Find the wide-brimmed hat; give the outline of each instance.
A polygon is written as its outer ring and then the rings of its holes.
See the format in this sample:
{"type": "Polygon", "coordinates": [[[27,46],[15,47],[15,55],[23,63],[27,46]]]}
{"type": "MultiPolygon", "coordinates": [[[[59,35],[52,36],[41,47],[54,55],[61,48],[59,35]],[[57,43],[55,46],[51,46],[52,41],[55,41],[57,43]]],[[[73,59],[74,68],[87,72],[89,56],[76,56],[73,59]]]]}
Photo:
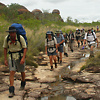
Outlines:
{"type": "Polygon", "coordinates": [[[17,32],[16,28],[14,27],[9,27],[9,30],[5,32],[17,32]]]}
{"type": "Polygon", "coordinates": [[[56,35],[58,32],[58,34],[62,32],[58,31],[56,31],[56,35]]]}

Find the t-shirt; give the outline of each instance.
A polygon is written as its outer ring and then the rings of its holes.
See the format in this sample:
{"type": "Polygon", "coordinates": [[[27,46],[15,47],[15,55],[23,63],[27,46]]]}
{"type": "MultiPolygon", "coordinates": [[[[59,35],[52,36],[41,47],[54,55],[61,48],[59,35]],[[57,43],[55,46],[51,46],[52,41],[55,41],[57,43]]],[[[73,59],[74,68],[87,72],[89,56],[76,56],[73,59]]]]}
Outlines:
{"type": "Polygon", "coordinates": [[[64,41],[64,36],[61,34],[58,36],[56,36],[57,42],[58,43],[60,43],[63,39],[64,41]]]}
{"type": "Polygon", "coordinates": [[[88,41],[88,44],[92,44],[95,43],[95,40],[97,38],[95,32],[89,34],[89,33],[86,33],[84,39],[86,39],[88,41]],[[88,34],[88,35],[87,34],[88,34]],[[93,35],[94,34],[94,35],[93,35]]]}
{"type": "MultiPolygon", "coordinates": [[[[8,43],[7,43],[7,37],[8,37],[8,35],[5,38],[4,40],[3,48],[7,48],[9,52],[10,51],[10,52],[17,52],[17,51],[21,51],[22,50],[22,48],[27,48],[27,45],[26,45],[25,39],[20,35],[20,42],[18,41],[18,39],[17,39],[17,35],[16,35],[16,42],[15,43],[11,43],[11,40],[8,41],[8,43]],[[20,42],[22,42],[20,43],[20,42]]],[[[14,53],[12,55],[14,59],[18,59],[19,55],[18,53],[14,53]]],[[[9,38],[10,38],[10,37],[9,38]]]]}

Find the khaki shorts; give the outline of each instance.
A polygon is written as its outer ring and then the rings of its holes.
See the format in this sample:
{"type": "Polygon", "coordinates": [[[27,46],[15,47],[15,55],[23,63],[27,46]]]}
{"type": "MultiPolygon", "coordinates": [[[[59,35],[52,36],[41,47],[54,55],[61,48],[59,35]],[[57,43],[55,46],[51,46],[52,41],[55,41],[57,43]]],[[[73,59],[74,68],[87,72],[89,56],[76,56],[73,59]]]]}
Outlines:
{"type": "Polygon", "coordinates": [[[20,64],[20,59],[14,60],[13,58],[13,62],[10,58],[8,62],[9,66],[9,70],[11,71],[24,72],[25,70],[25,62],[24,64],[20,64]]]}

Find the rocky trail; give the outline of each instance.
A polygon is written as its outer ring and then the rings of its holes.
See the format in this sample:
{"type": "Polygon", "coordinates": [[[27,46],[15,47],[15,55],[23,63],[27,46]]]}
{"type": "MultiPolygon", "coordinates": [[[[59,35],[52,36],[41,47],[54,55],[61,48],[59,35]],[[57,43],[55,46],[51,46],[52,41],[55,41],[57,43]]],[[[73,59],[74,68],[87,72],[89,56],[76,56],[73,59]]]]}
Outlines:
{"type": "MultiPolygon", "coordinates": [[[[63,60],[62,64],[58,64],[58,66],[56,69],[55,67],[53,71],[50,71],[50,67],[49,60],[48,56],[41,52],[39,56],[37,57],[39,66],[36,68],[33,66],[28,66],[27,64],[26,68],[25,73],[26,71],[26,85],[25,90],[21,91],[19,91],[20,86],[20,82],[21,78],[20,77],[20,73],[16,72],[15,76],[15,80],[14,84],[15,88],[15,96],[12,98],[8,98],[9,93],[8,88],[9,90],[9,68],[3,65],[0,65],[0,100],[62,100],[60,99],[65,100],[67,96],[71,98],[67,99],[68,100],[100,100],[100,72],[96,73],[90,72],[85,70],[81,71],[80,72],[81,67],[85,64],[86,60],[87,59],[88,59],[87,55],[89,54],[89,50],[87,49],[82,50],[81,47],[79,48],[78,49],[76,45],[74,47],[74,52],[71,52],[69,48],[68,56],[69,55],[68,57],[67,57],[63,55],[63,60]]],[[[100,36],[98,32],[97,35],[97,36],[100,42],[100,36]]],[[[96,49],[95,48],[95,52],[97,50],[98,51],[99,49],[100,48],[96,49]]]]}

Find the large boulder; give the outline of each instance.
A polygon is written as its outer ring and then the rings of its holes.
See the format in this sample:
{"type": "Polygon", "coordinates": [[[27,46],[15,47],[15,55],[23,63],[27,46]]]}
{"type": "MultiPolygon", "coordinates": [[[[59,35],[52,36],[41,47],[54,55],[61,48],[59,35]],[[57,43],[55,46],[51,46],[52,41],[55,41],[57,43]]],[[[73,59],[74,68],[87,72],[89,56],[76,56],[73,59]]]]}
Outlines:
{"type": "Polygon", "coordinates": [[[58,9],[54,9],[52,12],[52,14],[60,14],[60,11],[58,9]]]}
{"type": "Polygon", "coordinates": [[[21,14],[25,13],[30,12],[26,7],[19,5],[21,6],[17,8],[18,13],[21,14]]]}
{"type": "Polygon", "coordinates": [[[41,19],[40,16],[41,18],[40,14],[42,14],[42,11],[38,9],[34,9],[32,12],[32,13],[35,17],[36,19],[40,20],[41,19]]]}
{"type": "Polygon", "coordinates": [[[32,12],[33,15],[41,14],[42,12],[42,11],[38,9],[34,9],[32,12]]]}

